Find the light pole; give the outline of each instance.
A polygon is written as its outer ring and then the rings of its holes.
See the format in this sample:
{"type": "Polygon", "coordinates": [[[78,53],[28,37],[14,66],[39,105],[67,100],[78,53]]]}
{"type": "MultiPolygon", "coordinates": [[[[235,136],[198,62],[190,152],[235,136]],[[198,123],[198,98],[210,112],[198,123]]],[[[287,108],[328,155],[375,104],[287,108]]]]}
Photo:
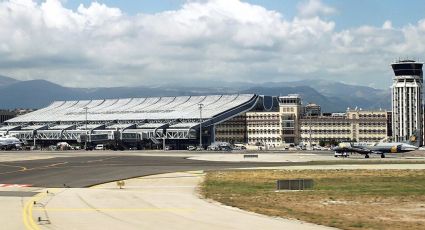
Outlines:
{"type": "Polygon", "coordinates": [[[200,140],[199,147],[201,150],[202,146],[202,109],[204,105],[205,104],[199,103],[198,106],[199,104],[200,118],[200,123],[199,127],[200,127],[199,132],[200,140]]]}
{"type": "Polygon", "coordinates": [[[87,150],[87,145],[88,137],[87,133],[88,121],[88,116],[87,118],[88,114],[88,107],[84,107],[83,109],[85,109],[85,130],[86,134],[85,141],[85,150],[87,150]]]}
{"type": "Polygon", "coordinates": [[[312,133],[312,129],[311,124],[312,126],[311,122],[312,123],[311,111],[309,111],[309,148],[311,148],[311,144],[312,146],[311,141],[312,133]]]}

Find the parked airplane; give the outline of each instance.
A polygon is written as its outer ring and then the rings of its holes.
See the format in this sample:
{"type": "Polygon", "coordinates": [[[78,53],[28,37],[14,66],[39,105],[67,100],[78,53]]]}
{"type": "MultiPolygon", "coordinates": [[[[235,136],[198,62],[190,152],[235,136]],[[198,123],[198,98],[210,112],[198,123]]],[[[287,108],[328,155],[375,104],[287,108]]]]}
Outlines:
{"type": "Polygon", "coordinates": [[[9,136],[4,136],[6,137],[0,137],[0,149],[3,150],[9,150],[19,148],[21,147],[22,143],[18,138],[9,136]]]}
{"type": "Polygon", "coordinates": [[[385,153],[394,153],[407,152],[412,151],[418,149],[419,145],[419,138],[417,138],[416,132],[410,137],[408,142],[398,142],[386,143],[382,142],[374,143],[370,145],[359,144],[355,143],[351,143],[345,142],[346,143],[341,143],[333,149],[335,152],[335,157],[342,156],[347,157],[349,153],[356,153],[360,154],[365,155],[365,158],[369,158],[369,154],[380,154],[381,158],[385,158],[385,153]]]}

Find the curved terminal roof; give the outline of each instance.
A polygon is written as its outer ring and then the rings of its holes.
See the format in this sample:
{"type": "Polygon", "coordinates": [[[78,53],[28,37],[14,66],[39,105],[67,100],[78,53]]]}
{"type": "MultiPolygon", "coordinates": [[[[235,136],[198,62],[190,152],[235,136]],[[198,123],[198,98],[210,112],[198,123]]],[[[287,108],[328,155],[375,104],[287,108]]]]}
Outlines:
{"type": "Polygon", "coordinates": [[[38,110],[6,121],[7,123],[50,122],[82,122],[86,120],[86,108],[87,110],[87,121],[121,121],[154,120],[200,119],[199,104],[203,104],[202,113],[202,119],[211,119],[226,112],[248,104],[252,104],[257,100],[258,96],[253,94],[238,94],[236,95],[220,95],[198,96],[162,97],[116,99],[96,100],[64,101],[56,101],[44,108],[38,110]]]}

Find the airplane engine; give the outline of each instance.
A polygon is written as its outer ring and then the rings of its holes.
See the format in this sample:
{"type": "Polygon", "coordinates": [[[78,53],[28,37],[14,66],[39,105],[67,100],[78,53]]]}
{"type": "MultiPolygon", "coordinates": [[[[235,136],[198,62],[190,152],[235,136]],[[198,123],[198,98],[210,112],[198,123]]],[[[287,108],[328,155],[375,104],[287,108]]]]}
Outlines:
{"type": "Polygon", "coordinates": [[[394,145],[396,146],[392,146],[390,150],[391,153],[397,153],[401,152],[402,148],[402,146],[400,145],[394,145]]]}

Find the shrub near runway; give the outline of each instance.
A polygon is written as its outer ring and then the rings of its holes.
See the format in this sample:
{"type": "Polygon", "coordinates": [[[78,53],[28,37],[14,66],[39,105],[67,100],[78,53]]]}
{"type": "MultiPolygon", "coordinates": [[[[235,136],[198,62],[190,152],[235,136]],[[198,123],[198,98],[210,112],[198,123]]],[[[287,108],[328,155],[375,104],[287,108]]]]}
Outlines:
{"type": "Polygon", "coordinates": [[[248,170],[244,171],[226,171],[208,172],[202,187],[202,192],[205,197],[218,201],[224,204],[267,215],[293,218],[309,222],[345,229],[425,229],[425,170],[248,170]],[[315,182],[314,190],[308,191],[276,192],[276,179],[294,179],[296,178],[312,178],[315,182]]]}

